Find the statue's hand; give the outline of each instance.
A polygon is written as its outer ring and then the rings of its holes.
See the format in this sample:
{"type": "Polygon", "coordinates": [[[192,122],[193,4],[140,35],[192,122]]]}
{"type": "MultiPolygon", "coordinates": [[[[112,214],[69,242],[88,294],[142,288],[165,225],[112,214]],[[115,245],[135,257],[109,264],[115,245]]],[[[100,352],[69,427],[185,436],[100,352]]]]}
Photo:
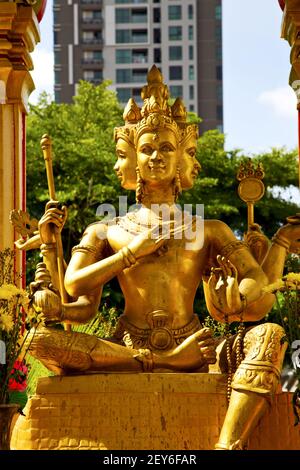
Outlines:
{"type": "Polygon", "coordinates": [[[214,364],[216,361],[216,343],[212,336],[212,331],[207,328],[202,328],[199,332],[198,340],[198,344],[199,346],[204,359],[206,364],[214,364]]]}
{"type": "Polygon", "coordinates": [[[15,245],[18,249],[26,251],[39,248],[41,244],[40,236],[38,232],[31,237],[26,239],[22,238],[21,238],[14,242],[15,245]]]}
{"type": "Polygon", "coordinates": [[[220,268],[211,268],[211,275],[208,281],[208,285],[212,302],[219,313],[218,315],[214,315],[218,321],[223,322],[225,321],[225,316],[227,316],[229,322],[240,321],[240,317],[237,313],[241,312],[243,306],[238,284],[237,276],[238,274],[234,265],[228,260],[218,254],[217,258],[220,268]]]}
{"type": "Polygon", "coordinates": [[[64,205],[60,210],[58,202],[51,201],[46,204],[46,212],[42,217],[39,222],[39,230],[41,242],[45,244],[54,243],[56,240],[56,233],[61,231],[67,219],[67,209],[64,205]]]}
{"type": "Polygon", "coordinates": [[[151,254],[155,252],[164,245],[164,244],[169,237],[170,231],[165,229],[172,226],[173,222],[163,222],[160,226],[156,226],[143,232],[135,237],[128,245],[128,247],[132,253],[137,259],[151,254]],[[159,228],[164,229],[162,234],[158,236],[159,228]]]}
{"type": "Polygon", "coordinates": [[[290,253],[294,253],[299,254],[300,252],[300,215],[299,217],[297,213],[297,216],[293,217],[289,217],[287,220],[291,222],[287,224],[280,228],[277,232],[274,237],[275,239],[278,238],[283,237],[290,243],[289,250],[290,253]]]}

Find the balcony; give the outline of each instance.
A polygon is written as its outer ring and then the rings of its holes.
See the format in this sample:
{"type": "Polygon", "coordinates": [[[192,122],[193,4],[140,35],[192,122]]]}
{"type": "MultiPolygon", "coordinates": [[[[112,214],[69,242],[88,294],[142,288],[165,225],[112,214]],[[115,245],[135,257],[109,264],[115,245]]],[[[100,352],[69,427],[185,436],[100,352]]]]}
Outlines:
{"type": "Polygon", "coordinates": [[[99,59],[93,58],[83,58],[81,62],[84,65],[103,65],[103,58],[99,59]]]}
{"type": "Polygon", "coordinates": [[[82,21],[82,23],[85,25],[96,25],[98,26],[103,24],[103,18],[96,18],[98,17],[90,18],[84,18],[83,16],[82,21]]]}
{"type": "Polygon", "coordinates": [[[132,63],[139,64],[144,64],[148,63],[148,58],[147,56],[139,55],[141,56],[135,55],[137,56],[133,55],[132,58],[132,63]]]}
{"type": "Polygon", "coordinates": [[[102,0],[81,0],[81,3],[85,5],[93,5],[102,6],[102,0]]]}
{"type": "Polygon", "coordinates": [[[103,45],[103,39],[101,38],[82,38],[82,43],[86,45],[103,45]]]}

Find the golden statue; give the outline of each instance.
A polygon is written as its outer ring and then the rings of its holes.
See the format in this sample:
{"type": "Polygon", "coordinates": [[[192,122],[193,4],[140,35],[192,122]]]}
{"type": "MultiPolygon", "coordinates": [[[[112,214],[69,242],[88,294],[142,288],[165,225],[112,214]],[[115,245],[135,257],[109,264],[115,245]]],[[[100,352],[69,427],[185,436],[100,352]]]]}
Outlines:
{"type": "Polygon", "coordinates": [[[178,371],[206,372],[211,368],[232,374],[230,403],[216,449],[244,449],[251,432],[266,409],[278,385],[286,344],[283,340],[284,330],[276,324],[265,324],[240,330],[236,336],[216,344],[209,329],[202,327],[193,307],[197,287],[203,281],[207,307],[213,318],[223,323],[259,321],[268,313],[274,301],[274,295],[262,293],[265,285],[281,277],[286,256],[292,243],[300,238],[300,224],[287,224],[278,231],[261,265],[256,260],[245,242],[238,241],[229,227],[219,220],[202,220],[203,230],[197,231],[199,216],[188,217],[175,203],[182,189],[191,189],[201,166],[196,160],[197,126],[187,124],[185,107],[179,98],[171,108],[168,103],[169,93],[158,69],[154,65],[148,74],[148,83],[142,90],[143,106],[140,110],[133,100],[129,101],[124,113],[125,127],[116,129],[115,136],[118,160],[115,169],[123,187],[129,189],[136,189],[137,209],[109,222],[97,222],[87,227],[79,244],[73,248],[71,259],[64,276],[64,285],[69,297],[67,302],[61,302],[57,292],[61,290],[57,262],[57,238],[67,218],[66,210],[51,201],[39,223],[39,234],[44,265],[39,266],[34,291],[37,296],[40,284],[45,292],[37,298],[48,320],[72,324],[89,322],[97,313],[104,284],[117,275],[125,300],[124,313],[120,316],[114,338],[103,340],[86,334],[59,330],[47,326],[36,333],[31,345],[31,353],[58,374],[91,371],[132,371],[141,372],[178,371]]]}

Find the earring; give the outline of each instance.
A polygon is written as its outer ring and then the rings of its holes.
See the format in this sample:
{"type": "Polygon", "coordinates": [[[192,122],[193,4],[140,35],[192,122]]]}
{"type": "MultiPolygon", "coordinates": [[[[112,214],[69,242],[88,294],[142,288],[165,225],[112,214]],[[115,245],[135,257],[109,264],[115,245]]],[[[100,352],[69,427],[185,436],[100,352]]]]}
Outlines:
{"type": "Polygon", "coordinates": [[[174,178],[174,188],[173,193],[175,197],[175,202],[181,193],[182,191],[182,189],[180,177],[180,170],[178,165],[177,167],[175,180],[174,178]]]}
{"type": "Polygon", "coordinates": [[[136,169],[137,178],[136,187],[136,200],[137,204],[141,204],[145,194],[144,182],[141,177],[139,168],[137,166],[136,169]]]}

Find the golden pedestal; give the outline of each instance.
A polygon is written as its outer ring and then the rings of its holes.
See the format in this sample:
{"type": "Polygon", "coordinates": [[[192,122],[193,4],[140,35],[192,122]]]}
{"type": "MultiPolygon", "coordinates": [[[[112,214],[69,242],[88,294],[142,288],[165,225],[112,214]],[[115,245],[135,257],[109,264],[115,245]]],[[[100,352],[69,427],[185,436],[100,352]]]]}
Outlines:
{"type": "MultiPolygon", "coordinates": [[[[36,393],[28,402],[24,411],[25,415],[19,417],[12,434],[11,449],[44,449],[147,450],[204,450],[213,449],[219,434],[227,408],[226,397],[226,376],[219,374],[171,374],[163,373],[147,374],[108,373],[76,376],[43,378],[39,380],[36,393]]],[[[294,427],[294,419],[291,402],[292,394],[280,393],[275,397],[271,410],[265,415],[253,434],[249,444],[249,449],[300,449],[300,426],[294,427]]]]}

